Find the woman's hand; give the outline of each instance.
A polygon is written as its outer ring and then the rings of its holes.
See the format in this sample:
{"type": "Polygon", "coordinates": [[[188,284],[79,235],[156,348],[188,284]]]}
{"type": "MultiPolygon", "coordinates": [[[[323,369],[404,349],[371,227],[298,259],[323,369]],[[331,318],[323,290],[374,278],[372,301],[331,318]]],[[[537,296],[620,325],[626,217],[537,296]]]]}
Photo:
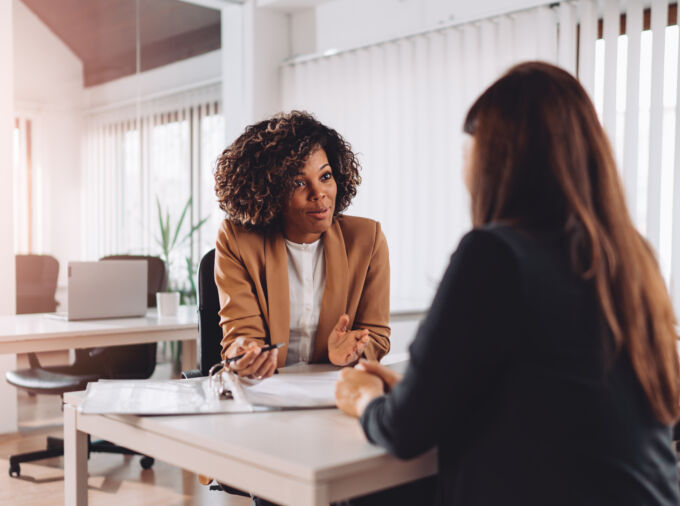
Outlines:
{"type": "Polygon", "coordinates": [[[230,345],[227,351],[227,358],[231,358],[241,354],[245,354],[242,358],[234,362],[227,364],[230,370],[234,372],[240,376],[260,379],[269,377],[273,375],[277,367],[278,349],[262,352],[262,349],[258,342],[239,337],[230,345]]]}
{"type": "Polygon", "coordinates": [[[370,361],[361,359],[355,367],[355,369],[363,371],[378,376],[384,383],[387,391],[391,390],[402,379],[402,375],[381,364],[376,361],[370,361]]]}
{"type": "Polygon", "coordinates": [[[328,355],[331,363],[338,366],[345,366],[357,361],[369,341],[369,333],[367,329],[363,329],[348,331],[347,326],[349,322],[349,316],[343,313],[328,339],[328,355]]]}
{"type": "Polygon", "coordinates": [[[363,413],[367,405],[374,399],[384,394],[383,382],[378,376],[353,368],[346,368],[340,371],[340,378],[336,384],[335,396],[337,405],[341,410],[350,415],[356,417],[360,417],[363,413]]]}

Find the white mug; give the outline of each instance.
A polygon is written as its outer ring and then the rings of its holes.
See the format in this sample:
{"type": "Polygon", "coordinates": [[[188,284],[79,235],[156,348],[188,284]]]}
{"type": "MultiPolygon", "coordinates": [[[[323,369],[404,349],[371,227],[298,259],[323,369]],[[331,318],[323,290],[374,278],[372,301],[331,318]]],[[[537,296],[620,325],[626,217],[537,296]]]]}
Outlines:
{"type": "Polygon", "coordinates": [[[159,316],[176,316],[178,312],[180,296],[179,292],[157,292],[156,294],[157,308],[159,316]]]}

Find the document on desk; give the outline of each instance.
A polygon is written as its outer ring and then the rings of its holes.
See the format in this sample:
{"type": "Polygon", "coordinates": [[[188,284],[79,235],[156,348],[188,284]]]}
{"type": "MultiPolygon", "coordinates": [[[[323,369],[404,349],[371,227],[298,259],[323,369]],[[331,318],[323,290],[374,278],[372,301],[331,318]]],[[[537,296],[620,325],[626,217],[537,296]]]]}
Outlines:
{"type": "Polygon", "coordinates": [[[335,407],[335,384],[339,375],[339,369],[326,365],[306,365],[283,368],[274,376],[261,380],[240,378],[230,373],[223,373],[225,385],[231,394],[229,398],[216,394],[214,386],[208,377],[177,380],[102,380],[88,384],[85,397],[79,408],[83,414],[115,414],[168,415],[208,413],[238,413],[285,409],[299,409],[335,407]]]}
{"type": "Polygon", "coordinates": [[[85,397],[79,409],[83,414],[126,414],[149,415],[169,415],[211,413],[232,413],[262,411],[268,409],[236,403],[231,399],[215,394],[207,377],[176,380],[101,380],[88,384],[85,397]]]}
{"type": "Polygon", "coordinates": [[[281,369],[279,374],[263,380],[255,380],[228,375],[225,381],[237,404],[249,404],[255,407],[265,406],[270,408],[293,409],[335,407],[335,385],[339,375],[339,370],[301,371],[291,368],[292,370],[281,369]]]}

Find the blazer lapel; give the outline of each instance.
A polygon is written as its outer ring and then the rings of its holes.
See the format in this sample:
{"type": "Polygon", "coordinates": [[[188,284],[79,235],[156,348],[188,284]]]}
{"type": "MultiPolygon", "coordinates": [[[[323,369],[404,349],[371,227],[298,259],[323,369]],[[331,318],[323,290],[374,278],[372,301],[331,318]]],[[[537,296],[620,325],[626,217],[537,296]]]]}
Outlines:
{"type": "Polygon", "coordinates": [[[328,362],[327,343],[329,335],[341,315],[346,312],[346,308],[348,289],[348,262],[344,240],[339,224],[335,220],[330,228],[323,234],[323,242],[326,272],[326,280],[314,348],[313,362],[328,362]]]}
{"type": "MultiPolygon", "coordinates": [[[[274,233],[265,238],[265,267],[267,294],[268,322],[271,344],[275,344],[283,342],[288,343],[289,339],[289,321],[290,317],[289,300],[289,289],[287,255],[285,242],[281,233],[274,233]]],[[[278,361],[279,366],[285,365],[287,346],[279,350],[278,361]]]]}

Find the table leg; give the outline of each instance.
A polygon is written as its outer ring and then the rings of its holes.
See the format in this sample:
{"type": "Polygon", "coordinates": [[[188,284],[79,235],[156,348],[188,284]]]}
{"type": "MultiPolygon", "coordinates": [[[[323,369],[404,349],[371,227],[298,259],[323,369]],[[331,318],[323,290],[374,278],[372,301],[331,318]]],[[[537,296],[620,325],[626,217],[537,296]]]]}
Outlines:
{"type": "Polygon", "coordinates": [[[16,369],[16,355],[12,354],[0,355],[0,404],[2,408],[0,411],[0,434],[4,434],[17,432],[17,389],[5,381],[5,372],[16,369]]]}
{"type": "Polygon", "coordinates": [[[181,366],[181,371],[187,371],[191,370],[196,369],[198,365],[197,354],[197,341],[193,339],[182,341],[181,366]]]}
{"type": "Polygon", "coordinates": [[[86,433],[77,430],[77,408],[66,403],[63,410],[64,414],[64,505],[69,506],[87,506],[88,479],[87,462],[88,439],[86,433]]]}

